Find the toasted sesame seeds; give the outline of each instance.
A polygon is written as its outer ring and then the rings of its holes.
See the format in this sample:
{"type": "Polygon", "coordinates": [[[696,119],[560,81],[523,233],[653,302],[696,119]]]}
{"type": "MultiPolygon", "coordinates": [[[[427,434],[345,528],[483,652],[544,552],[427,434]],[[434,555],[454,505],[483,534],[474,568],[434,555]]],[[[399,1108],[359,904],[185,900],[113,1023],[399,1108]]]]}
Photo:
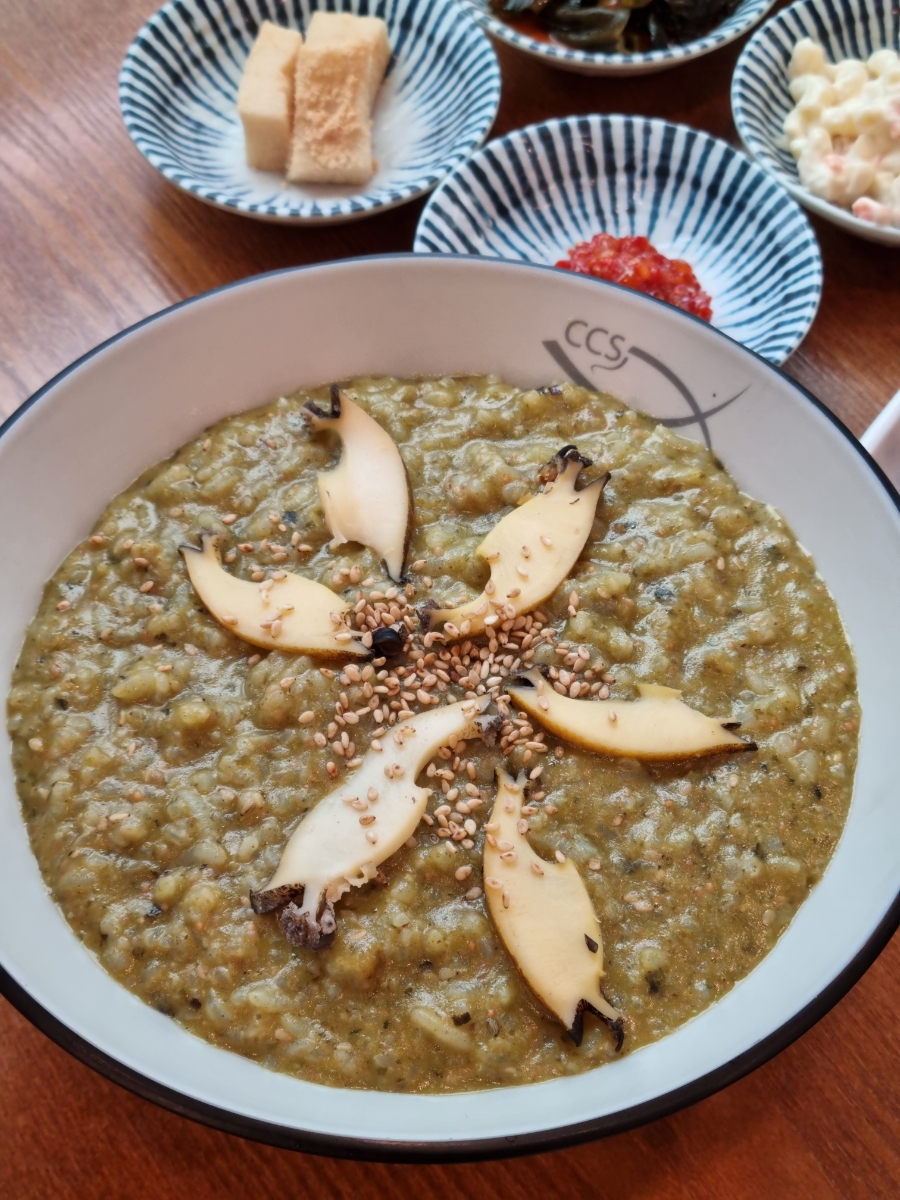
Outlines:
{"type": "Polygon", "coordinates": [[[495,890],[502,890],[503,886],[502,882],[494,876],[485,876],[484,882],[486,887],[495,890]]]}
{"type": "Polygon", "coordinates": [[[372,844],[377,844],[378,836],[375,830],[371,829],[367,829],[365,835],[367,840],[372,844]]]}
{"type": "Polygon", "coordinates": [[[44,748],[43,740],[39,737],[33,737],[28,740],[28,745],[31,750],[35,752],[42,752],[44,748]]]}
{"type": "Polygon", "coordinates": [[[563,864],[566,862],[566,857],[561,851],[557,850],[555,853],[555,858],[558,863],[563,864]]]}
{"type": "Polygon", "coordinates": [[[153,590],[155,585],[153,581],[147,581],[140,586],[140,592],[146,594],[153,590]]]}
{"type": "Polygon", "coordinates": [[[542,867],[538,861],[533,859],[531,862],[531,869],[534,874],[540,876],[544,876],[544,871],[542,867]]]}
{"type": "Polygon", "coordinates": [[[238,514],[234,513],[227,513],[222,519],[222,523],[229,526],[235,523],[238,518],[238,514]]]}
{"type": "Polygon", "coordinates": [[[465,892],[465,897],[467,900],[474,901],[480,898],[482,894],[482,889],[478,887],[474,887],[465,892]]]}

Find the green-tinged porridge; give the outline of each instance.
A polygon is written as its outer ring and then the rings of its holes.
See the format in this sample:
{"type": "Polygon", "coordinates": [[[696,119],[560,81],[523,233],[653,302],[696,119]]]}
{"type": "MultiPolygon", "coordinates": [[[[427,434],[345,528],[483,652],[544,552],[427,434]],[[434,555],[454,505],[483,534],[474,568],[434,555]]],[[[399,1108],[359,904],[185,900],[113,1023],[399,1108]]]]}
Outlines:
{"type": "Polygon", "coordinates": [[[47,885],[76,933],[116,979],[190,1031],[279,1071],[329,1085],[429,1093],[516,1084],[590,1070],[616,1057],[616,1040],[607,1025],[588,1014],[580,1047],[529,987],[498,931],[506,919],[482,863],[499,765],[527,780],[516,828],[535,875],[573,864],[602,930],[603,997],[624,1019],[624,1053],[660,1038],[722,995],[766,955],[823,872],[850,806],[859,719],[852,658],[837,611],[812,563],[776,510],[741,493],[712,453],[617,402],[568,385],[523,391],[492,378],[353,379],[345,391],[394,438],[408,470],[414,508],[406,581],[393,582],[371,550],[332,543],[316,476],[337,462],[341,447],[328,429],[310,432],[300,410],[309,398],[328,408],[325,387],[222,421],[142,477],[112,503],[47,585],[14,674],[8,709],[18,787],[33,847],[47,885]],[[249,899],[271,882],[289,837],[321,800],[351,781],[368,753],[395,754],[409,722],[463,700],[500,719],[497,741],[453,738],[428,761],[417,782],[434,790],[421,821],[367,882],[336,898],[334,940],[323,949],[288,944],[277,911],[256,913],[249,899]],[[460,611],[485,588],[490,566],[475,552],[500,519],[530,503],[541,467],[572,442],[585,457],[584,487],[609,471],[583,551],[553,594],[528,613],[503,612],[481,632],[435,627],[423,605],[460,611]],[[399,653],[376,637],[372,656],[318,658],[250,645],[209,613],[187,575],[181,545],[200,546],[203,531],[213,531],[228,575],[262,584],[285,571],[317,581],[343,599],[354,636],[393,626],[399,653]],[[657,763],[604,755],[552,732],[537,704],[511,701],[535,683],[555,697],[628,706],[644,683],[680,689],[687,704],[756,743],[755,751],[657,763]]]}

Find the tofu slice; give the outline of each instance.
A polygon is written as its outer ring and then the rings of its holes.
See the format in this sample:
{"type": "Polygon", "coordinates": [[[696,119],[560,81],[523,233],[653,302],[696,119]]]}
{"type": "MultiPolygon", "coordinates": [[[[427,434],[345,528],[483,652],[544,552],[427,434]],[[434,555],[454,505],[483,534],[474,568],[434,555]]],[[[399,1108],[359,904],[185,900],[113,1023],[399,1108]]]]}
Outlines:
{"type": "Polygon", "coordinates": [[[317,10],[313,15],[306,33],[306,44],[313,47],[327,44],[349,46],[361,42],[366,46],[369,56],[368,100],[370,112],[373,107],[391,56],[386,24],[380,17],[358,16],[348,13],[333,13],[317,10]]]}
{"type": "Polygon", "coordinates": [[[372,129],[371,112],[391,54],[385,23],[377,18],[360,18],[345,14],[333,14],[316,11],[310,24],[306,42],[298,52],[296,68],[294,134],[287,178],[293,182],[361,185],[370,181],[377,167],[372,155],[371,135],[372,129]]]}
{"type": "Polygon", "coordinates": [[[303,40],[299,32],[264,21],[246,63],[239,88],[237,105],[244,132],[246,161],[251,168],[284,173],[289,159],[293,123],[294,89],[297,55],[303,40]]]}

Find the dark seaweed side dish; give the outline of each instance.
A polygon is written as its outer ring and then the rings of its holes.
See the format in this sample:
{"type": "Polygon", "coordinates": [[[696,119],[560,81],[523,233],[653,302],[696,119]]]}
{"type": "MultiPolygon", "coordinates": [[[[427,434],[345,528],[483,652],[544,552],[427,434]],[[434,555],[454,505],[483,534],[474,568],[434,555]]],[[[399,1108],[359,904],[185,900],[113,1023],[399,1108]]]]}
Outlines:
{"type": "Polygon", "coordinates": [[[574,49],[611,53],[633,53],[661,49],[690,42],[706,35],[735,11],[740,0],[603,0],[599,4],[592,0],[491,0],[491,8],[496,15],[530,36],[553,41],[574,49]]]}

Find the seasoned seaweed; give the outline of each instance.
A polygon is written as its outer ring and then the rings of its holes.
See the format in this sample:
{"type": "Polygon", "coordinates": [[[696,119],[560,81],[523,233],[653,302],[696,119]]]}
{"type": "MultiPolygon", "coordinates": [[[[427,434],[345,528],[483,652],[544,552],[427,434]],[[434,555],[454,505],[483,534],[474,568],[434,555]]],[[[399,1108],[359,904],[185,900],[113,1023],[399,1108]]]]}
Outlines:
{"type": "Polygon", "coordinates": [[[532,19],[539,29],[561,43],[578,49],[620,53],[647,51],[685,43],[705,35],[734,11],[740,0],[599,0],[517,0],[491,0],[493,9],[497,15],[532,19]]]}

